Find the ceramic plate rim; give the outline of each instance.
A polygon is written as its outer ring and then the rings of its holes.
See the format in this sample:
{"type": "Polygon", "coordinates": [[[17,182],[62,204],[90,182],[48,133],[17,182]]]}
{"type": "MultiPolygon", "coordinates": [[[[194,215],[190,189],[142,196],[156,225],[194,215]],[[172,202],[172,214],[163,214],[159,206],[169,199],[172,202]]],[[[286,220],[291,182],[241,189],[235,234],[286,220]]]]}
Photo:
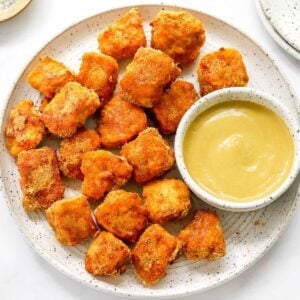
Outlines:
{"type": "Polygon", "coordinates": [[[255,0],[255,3],[256,9],[258,13],[259,18],[264,27],[275,42],[286,52],[293,57],[299,61],[300,61],[300,53],[286,42],[273,27],[271,23],[269,23],[263,11],[263,8],[261,7],[260,0],[255,0]]]}
{"type": "MultiPolygon", "coordinates": [[[[97,13],[91,14],[76,22],[73,22],[68,26],[53,35],[20,67],[20,72],[16,75],[13,83],[4,98],[5,100],[0,108],[0,130],[3,126],[2,121],[10,98],[14,90],[15,84],[21,78],[27,67],[36,57],[40,52],[44,49],[55,39],[71,28],[80,24],[100,14],[110,11],[115,11],[121,9],[130,8],[134,6],[138,7],[161,6],[167,6],[192,10],[200,13],[216,20],[226,25],[239,32],[257,46],[265,55],[269,57],[277,71],[281,74],[295,100],[294,101],[299,115],[298,102],[297,104],[295,93],[289,82],[285,73],[281,70],[268,53],[265,48],[255,41],[255,39],[238,27],[231,24],[210,13],[207,13],[198,9],[193,5],[188,4],[180,5],[174,5],[170,0],[161,1],[153,0],[146,4],[140,4],[135,1],[130,1],[125,5],[113,5],[108,11],[107,9],[103,10],[99,9],[97,13]]],[[[0,174],[1,178],[0,183],[0,192],[6,203],[10,213],[28,244],[44,259],[52,266],[68,277],[86,286],[108,294],[131,298],[144,298],[144,295],[131,295],[127,293],[121,292],[112,288],[105,288],[98,286],[91,286],[85,281],[81,280],[63,266],[59,264],[50,256],[39,248],[29,237],[27,232],[22,227],[18,217],[13,209],[5,191],[1,167],[0,169],[0,174]]],[[[155,293],[146,297],[149,298],[158,298],[162,299],[187,296],[203,292],[212,289],[225,283],[235,278],[251,267],[265,255],[280,237],[286,228],[299,202],[299,198],[296,198],[286,216],[285,220],[281,225],[274,238],[269,241],[265,248],[257,257],[247,264],[244,265],[238,272],[233,274],[225,279],[200,290],[196,290],[183,292],[178,292],[173,294],[156,296],[155,293]]],[[[0,156],[0,165],[2,160],[0,156]]]]}
{"type": "MultiPolygon", "coordinates": [[[[267,19],[270,24],[274,29],[277,34],[281,37],[284,42],[286,43],[297,52],[299,53],[300,52],[300,48],[298,49],[297,47],[293,46],[293,42],[292,41],[288,41],[288,39],[286,39],[283,32],[280,32],[279,27],[280,27],[278,22],[277,24],[276,17],[278,16],[273,16],[272,18],[273,13],[272,12],[268,13],[264,11],[266,11],[266,3],[264,0],[260,0],[260,4],[264,13],[267,18],[267,19]]],[[[278,2],[274,5],[278,8],[278,2]]],[[[286,3],[287,5],[289,4],[287,3],[286,3]]],[[[267,1],[269,0],[265,0],[267,1]]]]}

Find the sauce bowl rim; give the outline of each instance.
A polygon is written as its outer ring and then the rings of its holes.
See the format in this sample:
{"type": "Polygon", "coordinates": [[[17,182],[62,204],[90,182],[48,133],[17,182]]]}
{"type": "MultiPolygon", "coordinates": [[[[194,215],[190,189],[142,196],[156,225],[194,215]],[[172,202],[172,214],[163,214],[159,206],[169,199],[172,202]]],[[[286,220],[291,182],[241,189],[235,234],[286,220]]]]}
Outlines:
{"type": "Polygon", "coordinates": [[[249,211],[261,208],[270,204],[279,198],[292,184],[296,178],[300,170],[300,138],[300,120],[297,112],[294,112],[286,107],[282,102],[275,97],[261,91],[252,88],[244,87],[231,87],[215,91],[204,96],[195,102],[184,115],[180,122],[176,132],[174,145],[176,162],[179,171],[183,179],[193,193],[201,200],[217,208],[229,211],[249,211]],[[190,175],[185,164],[183,154],[183,144],[186,132],[193,120],[203,112],[216,104],[230,101],[247,101],[259,104],[271,110],[282,119],[289,129],[294,145],[294,159],[291,168],[287,177],[278,188],[267,196],[246,202],[236,202],[225,200],[210,193],[197,184],[190,175]]]}

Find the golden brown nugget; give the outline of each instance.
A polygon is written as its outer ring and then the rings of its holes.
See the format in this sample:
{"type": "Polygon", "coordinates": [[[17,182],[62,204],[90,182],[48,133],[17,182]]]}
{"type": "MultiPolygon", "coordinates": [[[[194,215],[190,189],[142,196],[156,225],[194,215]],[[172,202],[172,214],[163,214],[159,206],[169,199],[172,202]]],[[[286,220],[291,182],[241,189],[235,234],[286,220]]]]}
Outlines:
{"type": "Polygon", "coordinates": [[[127,192],[123,190],[118,190],[116,191],[111,191],[105,198],[103,203],[98,206],[94,212],[97,223],[106,230],[112,233],[117,237],[127,242],[132,243],[136,242],[138,238],[147,225],[148,221],[148,215],[146,210],[142,204],[142,200],[137,193],[127,192]]]}
{"type": "Polygon", "coordinates": [[[29,150],[20,152],[18,156],[17,163],[20,175],[20,183],[23,194],[23,206],[26,211],[31,211],[42,208],[47,208],[55,201],[63,198],[64,188],[60,176],[58,162],[55,149],[47,147],[41,147],[43,148],[29,150]]]}
{"type": "Polygon", "coordinates": [[[235,49],[227,49],[221,48],[220,50],[210,53],[206,55],[202,58],[198,67],[198,78],[200,86],[201,91],[201,95],[205,95],[216,90],[228,87],[242,87],[247,85],[249,79],[247,73],[243,60],[241,53],[235,49]]]}
{"type": "Polygon", "coordinates": [[[146,39],[143,28],[142,20],[142,16],[137,8],[132,8],[124,15],[117,20],[115,24],[104,29],[98,36],[99,48],[101,52],[111,56],[118,60],[125,58],[133,57],[137,50],[141,47],[146,47],[146,39]]]}
{"type": "Polygon", "coordinates": [[[132,252],[132,260],[137,274],[142,281],[146,285],[153,285],[163,277],[166,275],[166,270],[169,263],[173,262],[176,258],[180,249],[180,244],[177,238],[168,233],[164,228],[157,224],[155,224],[148,227],[141,236],[134,248],[132,252]]]}
{"type": "Polygon", "coordinates": [[[151,182],[147,184],[143,187],[143,194],[144,204],[149,214],[149,218],[152,223],[164,224],[169,221],[185,217],[188,213],[191,206],[190,197],[190,192],[186,184],[182,180],[176,179],[162,179],[151,182]]]}
{"type": "Polygon", "coordinates": [[[150,24],[152,27],[152,32],[151,47],[158,49],[164,52],[174,59],[176,63],[183,65],[191,64],[198,56],[200,51],[200,47],[205,43],[205,31],[202,22],[186,12],[180,11],[178,12],[165,10],[161,10],[150,24]]]}
{"type": "Polygon", "coordinates": [[[162,175],[172,167],[175,162],[174,151],[169,146],[159,133],[157,129],[153,128],[148,128],[140,133],[136,139],[124,145],[121,150],[121,155],[125,157],[132,166],[133,168],[133,176],[136,182],[140,183],[144,183],[162,175]]]}
{"type": "Polygon", "coordinates": [[[211,260],[223,257],[226,253],[226,246],[224,237],[222,229],[217,215],[215,212],[202,210],[197,210],[194,212],[194,216],[191,222],[179,233],[178,238],[182,244],[182,248],[183,252],[188,259],[193,260],[203,260],[207,259],[211,260]]]}
{"type": "Polygon", "coordinates": [[[82,187],[83,194],[84,194],[92,200],[98,200],[104,197],[107,192],[118,189],[127,183],[131,176],[132,171],[132,167],[127,161],[124,157],[117,156],[108,151],[101,150],[87,152],[83,156],[81,170],[84,175],[84,179],[82,187]]]}
{"type": "Polygon", "coordinates": [[[167,55],[159,50],[155,50],[150,48],[140,48],[136,53],[132,62],[127,67],[124,75],[119,84],[120,90],[120,94],[124,100],[136,105],[146,107],[152,107],[158,102],[162,95],[164,88],[177,78],[181,72],[172,59],[167,55]]]}
{"type": "Polygon", "coordinates": [[[101,137],[103,146],[107,148],[116,148],[135,138],[138,134],[140,132],[147,128],[147,118],[145,113],[142,108],[122,100],[120,96],[116,95],[112,100],[107,103],[101,112],[99,123],[98,131],[101,137]]]}
{"type": "Polygon", "coordinates": [[[12,156],[15,157],[23,150],[27,150],[35,148],[42,140],[45,133],[45,129],[36,109],[33,104],[32,100],[28,99],[25,99],[21,101],[11,110],[8,123],[5,129],[6,144],[9,151],[12,156]]]}
{"type": "Polygon", "coordinates": [[[83,55],[79,73],[77,77],[77,81],[86,87],[95,91],[99,97],[101,107],[110,99],[116,86],[118,77],[118,65],[115,59],[107,55],[99,54],[94,52],[90,52],[83,55]]]}
{"type": "Polygon", "coordinates": [[[44,56],[40,58],[39,62],[27,76],[27,80],[32,87],[43,93],[46,98],[51,98],[68,82],[74,81],[75,77],[72,71],[71,71],[63,64],[48,56],[44,56]]]}
{"type": "Polygon", "coordinates": [[[121,274],[126,271],[128,265],[131,259],[131,252],[127,245],[117,238],[112,234],[108,232],[102,231],[98,235],[92,242],[89,247],[86,253],[85,258],[85,265],[86,271],[96,276],[113,276],[121,274]]]}
{"type": "Polygon", "coordinates": [[[165,134],[172,134],[176,132],[179,123],[181,119],[185,113],[190,107],[198,98],[197,92],[194,88],[193,84],[182,80],[178,80],[173,83],[169,89],[165,91],[160,100],[152,109],[152,111],[158,123],[160,131],[165,134]]]}
{"type": "Polygon", "coordinates": [[[101,140],[98,134],[93,130],[87,129],[80,130],[74,135],[61,141],[59,152],[59,163],[60,169],[65,176],[74,179],[83,180],[83,175],[81,169],[80,170],[83,155],[87,152],[97,150],[101,144],[101,140]]]}
{"type": "Polygon", "coordinates": [[[63,244],[68,246],[72,246],[80,243],[86,240],[94,235],[96,231],[96,226],[92,218],[91,213],[88,202],[86,197],[82,195],[79,195],[74,197],[64,199],[57,201],[50,206],[46,211],[47,220],[52,228],[58,241],[63,244]]]}
{"type": "Polygon", "coordinates": [[[96,111],[100,104],[97,94],[93,91],[75,82],[67,83],[45,108],[42,113],[41,118],[45,125],[51,133],[60,137],[69,137],[75,134],[76,130],[81,127],[82,127],[88,117],[96,111]]]}

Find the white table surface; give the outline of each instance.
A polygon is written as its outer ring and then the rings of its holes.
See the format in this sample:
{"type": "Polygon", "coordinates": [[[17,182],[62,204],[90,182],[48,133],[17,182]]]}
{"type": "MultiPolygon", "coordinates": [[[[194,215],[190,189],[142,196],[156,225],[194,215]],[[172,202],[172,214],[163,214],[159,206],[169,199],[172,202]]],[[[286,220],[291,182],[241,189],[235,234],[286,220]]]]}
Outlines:
{"type": "MultiPolygon", "coordinates": [[[[100,0],[34,0],[21,14],[10,20],[0,24],[0,101],[5,101],[10,88],[25,65],[35,52],[43,46],[45,42],[71,24],[98,12],[109,9],[114,6],[148,2],[141,0],[134,2],[130,1],[100,0]]],[[[91,300],[104,298],[110,300],[119,298],[93,290],[81,285],[66,277],[51,266],[32,250],[20,232],[15,222],[9,213],[4,201],[0,198],[0,229],[1,235],[0,258],[0,300],[20,299],[24,300],[45,299],[87,299],[91,300]]],[[[228,283],[213,290],[185,298],[190,300],[195,299],[223,299],[256,300],[299,299],[300,257],[300,208],[297,209],[286,231],[281,238],[275,245],[257,264],[237,278],[228,283]]],[[[250,35],[267,50],[287,76],[298,97],[300,97],[300,62],[286,54],[268,35],[261,23],[256,12],[253,0],[199,0],[191,1],[173,0],[173,4],[187,3],[202,11],[210,13],[235,25],[250,35]]]]}

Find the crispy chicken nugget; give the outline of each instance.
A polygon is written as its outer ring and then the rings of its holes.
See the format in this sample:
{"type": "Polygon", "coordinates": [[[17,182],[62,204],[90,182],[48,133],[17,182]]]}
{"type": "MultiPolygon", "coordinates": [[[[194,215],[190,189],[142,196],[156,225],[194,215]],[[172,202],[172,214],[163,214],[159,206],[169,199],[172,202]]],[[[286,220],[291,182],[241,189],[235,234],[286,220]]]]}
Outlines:
{"type": "Polygon", "coordinates": [[[92,242],[89,247],[86,253],[85,258],[85,265],[86,271],[96,276],[111,276],[118,275],[126,271],[127,266],[131,259],[131,252],[127,245],[117,238],[112,234],[108,232],[102,231],[98,235],[92,242]]]}
{"type": "Polygon", "coordinates": [[[132,165],[133,169],[133,175],[136,182],[140,183],[144,183],[153,179],[160,176],[172,167],[175,161],[174,152],[164,140],[156,128],[148,128],[140,133],[136,139],[124,145],[121,150],[121,155],[127,158],[128,162],[132,165]]]}
{"type": "Polygon", "coordinates": [[[67,82],[74,81],[75,77],[72,71],[71,71],[63,64],[48,56],[44,56],[40,58],[39,63],[34,67],[34,69],[27,75],[27,80],[32,87],[40,91],[44,96],[48,98],[52,98],[67,82]]]}
{"type": "Polygon", "coordinates": [[[126,158],[115,155],[108,151],[101,150],[87,152],[83,156],[81,170],[84,175],[84,179],[82,187],[83,194],[84,194],[93,200],[97,200],[103,198],[107,192],[118,189],[119,188],[126,184],[126,182],[130,179],[132,171],[132,166],[127,162],[126,158]]]}
{"type": "Polygon", "coordinates": [[[98,54],[94,52],[90,52],[84,54],[82,58],[82,62],[79,73],[77,77],[77,81],[87,88],[92,89],[98,94],[100,101],[101,108],[111,97],[117,83],[118,75],[118,65],[115,59],[107,55],[102,54],[98,54]]]}
{"type": "Polygon", "coordinates": [[[157,103],[158,103],[162,95],[164,88],[177,78],[181,71],[169,56],[159,50],[155,50],[150,48],[140,48],[136,53],[132,62],[127,67],[124,75],[119,84],[121,97],[125,100],[136,105],[146,107],[152,107],[157,103]]]}
{"type": "Polygon", "coordinates": [[[31,211],[42,208],[48,208],[53,202],[62,198],[64,191],[64,187],[61,180],[59,171],[58,162],[55,149],[47,147],[42,147],[42,148],[23,151],[18,154],[17,164],[20,175],[20,183],[23,194],[23,206],[26,211],[31,211]]]}
{"type": "Polygon", "coordinates": [[[160,131],[165,134],[171,134],[175,133],[179,123],[184,114],[189,108],[198,98],[197,92],[195,90],[193,84],[181,80],[179,80],[174,82],[168,90],[164,92],[158,104],[157,104],[151,109],[158,123],[160,131]]]}
{"type": "Polygon", "coordinates": [[[202,260],[207,259],[211,260],[219,258],[225,256],[226,252],[226,246],[224,237],[222,229],[217,215],[215,212],[202,210],[197,210],[194,212],[194,216],[191,222],[179,233],[178,238],[181,242],[183,251],[187,259],[194,260],[202,260]]]}
{"type": "Polygon", "coordinates": [[[83,125],[87,118],[96,111],[100,104],[97,94],[93,91],[75,82],[69,82],[62,88],[45,108],[42,113],[41,118],[48,130],[52,133],[60,137],[69,137],[75,134],[76,130],[83,125]]]}
{"type": "Polygon", "coordinates": [[[127,192],[123,190],[117,190],[109,193],[104,200],[104,202],[98,206],[94,212],[94,214],[98,224],[108,231],[112,233],[117,237],[127,242],[132,243],[136,242],[138,238],[147,225],[148,221],[148,215],[146,210],[142,204],[141,199],[137,193],[127,192]]]}
{"type": "Polygon", "coordinates": [[[57,201],[50,206],[46,211],[47,220],[52,228],[58,241],[63,244],[68,246],[72,246],[82,242],[89,238],[93,236],[96,231],[96,226],[92,218],[91,213],[88,202],[86,197],[82,195],[77,196],[57,201]]]}
{"type": "Polygon", "coordinates": [[[177,238],[168,233],[164,228],[157,224],[155,224],[148,227],[141,236],[134,248],[132,252],[132,260],[137,274],[142,281],[146,285],[153,285],[163,277],[166,275],[166,270],[169,263],[173,262],[176,258],[180,249],[180,244],[177,238]]]}
{"type": "Polygon", "coordinates": [[[198,56],[200,51],[200,47],[205,43],[205,31],[202,22],[186,12],[180,11],[178,12],[165,10],[161,10],[150,24],[152,27],[152,32],[151,47],[158,49],[164,52],[174,59],[176,63],[183,65],[191,64],[198,56]]]}
{"type": "Polygon", "coordinates": [[[141,47],[146,47],[146,39],[143,28],[142,20],[142,16],[137,8],[131,8],[127,13],[117,20],[115,24],[106,28],[100,33],[98,37],[99,47],[102,52],[113,57],[118,60],[125,58],[133,57],[137,50],[141,47]]]}
{"type": "Polygon", "coordinates": [[[45,129],[36,109],[33,104],[32,100],[28,99],[25,99],[21,101],[11,110],[8,123],[5,129],[6,144],[9,151],[12,156],[15,157],[23,150],[27,150],[35,148],[42,140],[45,133],[45,129]]]}
{"type": "Polygon", "coordinates": [[[228,87],[239,87],[246,86],[249,80],[244,62],[241,54],[238,50],[234,49],[228,49],[220,48],[220,50],[210,53],[206,55],[202,58],[198,67],[198,78],[200,86],[201,91],[201,95],[205,95],[216,90],[228,87]]]}
{"type": "Polygon", "coordinates": [[[190,197],[190,192],[186,184],[182,180],[176,179],[161,179],[149,183],[143,187],[143,198],[145,202],[145,206],[149,214],[149,220],[153,223],[163,224],[171,220],[185,217],[188,213],[191,206],[190,197]]]}
{"type": "Polygon", "coordinates": [[[120,96],[116,95],[112,100],[107,103],[101,112],[99,123],[98,131],[101,137],[103,146],[107,148],[116,148],[135,138],[138,134],[140,132],[147,128],[147,118],[145,113],[142,108],[122,100],[120,96]]]}
{"type": "Polygon", "coordinates": [[[87,129],[80,130],[74,135],[61,141],[59,152],[59,163],[60,169],[66,177],[70,177],[68,178],[83,180],[83,175],[80,169],[83,155],[89,151],[93,151],[99,148],[101,144],[101,140],[98,134],[93,130],[87,129]]]}

